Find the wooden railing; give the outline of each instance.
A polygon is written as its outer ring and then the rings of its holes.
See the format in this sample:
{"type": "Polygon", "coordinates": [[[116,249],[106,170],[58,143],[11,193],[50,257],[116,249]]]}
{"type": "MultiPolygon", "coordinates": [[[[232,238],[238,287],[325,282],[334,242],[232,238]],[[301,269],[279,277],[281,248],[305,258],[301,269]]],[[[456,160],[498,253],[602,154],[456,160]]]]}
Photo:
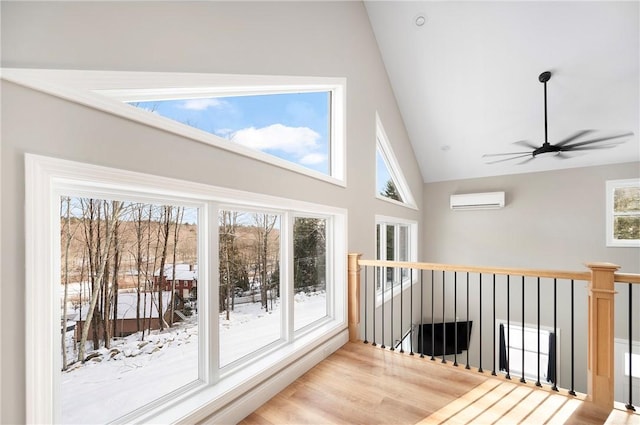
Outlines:
{"type": "MultiPolygon", "coordinates": [[[[614,402],[614,342],[615,282],[622,282],[630,284],[640,284],[640,274],[616,273],[619,267],[610,263],[589,263],[585,265],[591,270],[582,272],[530,269],[486,267],[427,263],[363,260],[360,254],[348,254],[348,313],[349,335],[351,341],[361,340],[360,334],[361,294],[361,267],[395,268],[422,271],[438,271],[445,272],[479,273],[481,279],[483,274],[514,276],[521,276],[524,286],[524,277],[546,278],[572,280],[583,281],[588,282],[588,307],[587,380],[587,395],[595,404],[612,409],[614,402]]],[[[628,408],[633,409],[630,400],[628,408]]],[[[570,394],[575,394],[572,387],[570,394]]]]}

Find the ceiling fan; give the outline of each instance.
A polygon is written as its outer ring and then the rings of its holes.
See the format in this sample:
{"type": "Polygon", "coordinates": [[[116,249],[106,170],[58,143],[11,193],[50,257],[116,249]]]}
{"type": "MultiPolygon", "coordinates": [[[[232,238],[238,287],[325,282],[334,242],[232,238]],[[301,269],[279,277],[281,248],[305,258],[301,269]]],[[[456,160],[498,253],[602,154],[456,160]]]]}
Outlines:
{"type": "Polygon", "coordinates": [[[513,143],[519,145],[529,148],[531,150],[518,152],[487,154],[482,157],[492,159],[486,163],[491,164],[523,158],[528,158],[517,164],[523,164],[532,160],[540,156],[548,156],[552,155],[560,159],[566,159],[571,157],[565,153],[571,152],[613,148],[624,142],[620,140],[616,141],[611,140],[618,139],[633,135],[633,132],[626,133],[607,137],[601,137],[589,140],[572,143],[581,137],[594,132],[594,130],[582,130],[554,144],[548,143],[547,126],[547,83],[550,79],[552,75],[550,71],[546,71],[539,75],[538,80],[544,84],[544,118],[545,138],[544,142],[540,147],[524,140],[513,143]],[[507,158],[493,159],[497,157],[505,157],[507,158]],[[599,144],[603,142],[610,142],[605,144],[599,144]]]}

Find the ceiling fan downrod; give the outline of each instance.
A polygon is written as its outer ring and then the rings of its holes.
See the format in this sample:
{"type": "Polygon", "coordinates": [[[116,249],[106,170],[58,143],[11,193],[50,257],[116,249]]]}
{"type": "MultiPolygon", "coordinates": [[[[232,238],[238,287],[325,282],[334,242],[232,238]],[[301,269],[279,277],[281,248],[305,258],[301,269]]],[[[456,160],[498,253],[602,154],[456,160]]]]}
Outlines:
{"type": "Polygon", "coordinates": [[[548,140],[547,116],[547,83],[550,79],[552,74],[548,70],[539,75],[539,81],[544,84],[544,120],[545,134],[544,145],[549,145],[548,140]]]}

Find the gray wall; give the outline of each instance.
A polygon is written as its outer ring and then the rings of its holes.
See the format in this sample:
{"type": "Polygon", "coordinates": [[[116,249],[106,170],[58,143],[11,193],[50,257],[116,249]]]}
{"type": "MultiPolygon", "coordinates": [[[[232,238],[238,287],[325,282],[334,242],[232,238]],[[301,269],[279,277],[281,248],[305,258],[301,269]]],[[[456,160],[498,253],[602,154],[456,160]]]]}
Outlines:
{"type": "Polygon", "coordinates": [[[605,183],[609,180],[640,177],[640,162],[622,164],[503,176],[425,184],[423,216],[425,221],[422,234],[425,246],[422,257],[423,261],[478,265],[575,270],[584,271],[583,263],[593,261],[607,261],[620,265],[623,272],[640,273],[640,248],[607,248],[605,238],[605,183]],[[453,211],[449,208],[449,195],[491,191],[506,191],[506,208],[495,210],[453,211]]]}
{"type": "Polygon", "coordinates": [[[1,58],[3,67],[86,69],[327,76],[347,78],[347,188],[343,188],[75,104],[2,81],[2,237],[0,317],[2,340],[2,423],[23,423],[25,419],[25,377],[23,312],[24,308],[24,152],[33,153],[131,170],[347,208],[349,212],[348,249],[374,257],[374,214],[381,214],[422,221],[421,213],[374,198],[375,174],[375,114],[377,110],[418,205],[422,205],[423,183],[363,6],[360,2],[231,3],[221,2],[48,2],[1,2],[1,58]]]}
{"type": "MultiPolygon", "coordinates": [[[[623,272],[640,274],[640,248],[607,248],[605,238],[605,185],[607,180],[634,178],[640,177],[640,162],[613,165],[424,184],[423,235],[425,246],[421,261],[473,265],[585,271],[584,262],[610,262],[620,265],[623,272]],[[453,211],[449,208],[449,196],[453,194],[492,191],[506,191],[506,208],[495,210],[453,211]]],[[[575,304],[576,390],[586,392],[587,306],[586,282],[574,282],[575,304]]],[[[561,343],[560,387],[570,387],[570,282],[561,280],[557,285],[557,325],[560,330],[561,343]]],[[[491,299],[492,295],[491,275],[483,277],[483,336],[482,340],[483,368],[491,371],[493,351],[491,299]]],[[[470,319],[474,320],[470,356],[472,365],[479,365],[479,288],[477,275],[472,275],[470,287],[470,319]]],[[[627,338],[627,288],[617,284],[616,309],[616,338],[627,338]]],[[[553,327],[553,281],[544,278],[541,284],[541,325],[553,327]]],[[[514,276],[510,283],[509,312],[511,321],[522,322],[522,294],[520,277],[514,276]]],[[[535,279],[526,279],[524,323],[537,324],[535,279]]],[[[505,320],[507,315],[506,279],[498,276],[496,291],[497,320],[505,320]]],[[[453,320],[453,299],[452,276],[447,276],[446,297],[446,320],[453,320]]],[[[436,304],[434,317],[439,321],[442,316],[442,293],[440,276],[436,276],[435,296],[436,304]]],[[[465,318],[465,275],[459,278],[458,317],[465,318]]],[[[640,323],[640,287],[635,286],[633,323],[640,323]]],[[[635,325],[634,340],[640,340],[640,329],[635,325]]],[[[428,307],[424,317],[430,320],[431,314],[428,307]]]]}

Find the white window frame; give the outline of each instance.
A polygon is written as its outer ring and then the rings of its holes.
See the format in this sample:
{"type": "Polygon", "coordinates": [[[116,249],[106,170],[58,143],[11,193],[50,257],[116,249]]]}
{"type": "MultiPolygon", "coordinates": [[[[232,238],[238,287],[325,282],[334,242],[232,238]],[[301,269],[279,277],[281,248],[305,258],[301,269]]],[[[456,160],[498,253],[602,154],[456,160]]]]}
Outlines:
{"type": "MultiPolygon", "coordinates": [[[[108,196],[112,199],[131,200],[154,203],[171,203],[199,207],[199,341],[199,380],[194,382],[116,420],[115,422],[197,422],[213,414],[262,382],[300,359],[316,347],[345,332],[346,326],[346,210],[337,208],[128,171],[34,155],[25,154],[25,219],[26,307],[25,311],[26,351],[26,390],[29,395],[26,406],[27,423],[58,423],[60,416],[57,394],[59,388],[60,360],[59,333],[60,313],[57,287],[60,271],[59,209],[60,195],[71,192],[75,196],[108,196]],[[334,285],[327,319],[321,320],[298,335],[293,333],[292,314],[283,312],[283,340],[247,358],[252,361],[233,362],[232,367],[218,368],[218,326],[217,255],[209,255],[218,250],[217,212],[221,205],[250,208],[277,209],[284,212],[287,221],[295,212],[324,215],[331,218],[332,230],[330,237],[332,249],[331,264],[326,283],[334,285]]],[[[292,269],[283,268],[281,274],[283,294],[288,303],[287,311],[293,311],[293,288],[292,269]]],[[[280,246],[289,246],[290,241],[284,240],[280,246]]]]}
{"type": "MultiPolygon", "coordinates": [[[[555,328],[541,325],[540,328],[542,339],[543,331],[548,339],[550,333],[556,333],[556,339],[556,380],[558,380],[560,376],[561,356],[561,337],[560,339],[561,332],[560,328],[555,328]]],[[[495,331],[496,335],[499,335],[499,330],[501,323],[505,328],[505,346],[507,343],[507,320],[497,320],[495,331]]],[[[521,359],[521,355],[522,350],[514,347],[507,347],[508,359],[513,355],[521,359]]],[[[533,332],[537,333],[538,325],[534,324],[525,323],[524,326],[525,331],[533,332]]],[[[496,364],[499,364],[499,359],[500,345],[499,338],[497,338],[495,350],[496,356],[495,360],[496,364]]],[[[509,370],[509,374],[515,376],[521,377],[522,370],[513,369],[510,364],[509,370]]],[[[533,375],[527,371],[525,371],[525,379],[536,381],[537,379],[537,374],[533,375]]],[[[512,328],[523,328],[522,322],[515,322],[511,321],[508,325],[512,328]]],[[[541,383],[543,383],[544,374],[541,371],[540,375],[541,383]]],[[[525,369],[527,369],[527,363],[525,363],[525,369]]],[[[540,353],[543,354],[548,356],[548,353],[540,353]]],[[[506,374],[503,370],[499,372],[506,374]]],[[[537,368],[537,362],[534,367],[537,368]]],[[[513,340],[509,338],[510,342],[513,340]]]]}
{"type": "Polygon", "coordinates": [[[606,182],[606,247],[640,247],[640,239],[623,240],[614,238],[614,220],[617,214],[614,211],[614,197],[615,189],[629,187],[640,187],[640,179],[638,178],[632,179],[610,180],[606,182]]]}
{"type": "MultiPolygon", "coordinates": [[[[377,227],[381,225],[380,237],[381,247],[376,246],[376,252],[379,248],[381,254],[385,253],[386,258],[386,235],[383,233],[387,226],[393,226],[397,229],[401,226],[406,226],[408,229],[408,262],[416,262],[418,257],[418,222],[411,220],[380,215],[375,215],[375,221],[376,225],[374,230],[375,234],[374,240],[377,245],[377,227]]],[[[401,269],[394,269],[394,281],[401,281],[403,285],[393,285],[394,291],[393,296],[397,296],[400,292],[402,288],[409,284],[409,279],[407,275],[400,279],[401,269]]],[[[384,289],[385,295],[391,291],[391,288],[386,285],[386,279],[381,283],[381,288],[376,290],[381,301],[382,290],[384,289]]],[[[398,233],[396,230],[394,238],[394,252],[398,252],[399,248],[399,238],[395,237],[398,233]]],[[[417,282],[417,276],[414,276],[413,282],[417,282]]],[[[386,270],[382,273],[386,276],[386,270]]],[[[385,261],[383,258],[381,261],[385,261]]]]}
{"type": "MultiPolygon", "coordinates": [[[[376,152],[380,152],[382,158],[386,165],[392,179],[403,201],[401,202],[384,196],[379,193],[377,187],[374,187],[376,198],[398,205],[410,208],[416,210],[418,209],[416,203],[409,186],[403,174],[402,174],[400,165],[394,153],[379,116],[376,112],[376,152]]],[[[377,168],[376,170],[376,179],[377,177],[377,168]]]]}
{"type": "Polygon", "coordinates": [[[333,77],[277,76],[150,72],[101,71],[0,68],[0,74],[3,79],[160,129],[210,145],[237,153],[270,164],[346,188],[346,78],[333,77]],[[329,175],[263,152],[243,146],[213,134],[127,104],[124,102],[205,98],[227,96],[313,92],[330,91],[329,175]]]}

